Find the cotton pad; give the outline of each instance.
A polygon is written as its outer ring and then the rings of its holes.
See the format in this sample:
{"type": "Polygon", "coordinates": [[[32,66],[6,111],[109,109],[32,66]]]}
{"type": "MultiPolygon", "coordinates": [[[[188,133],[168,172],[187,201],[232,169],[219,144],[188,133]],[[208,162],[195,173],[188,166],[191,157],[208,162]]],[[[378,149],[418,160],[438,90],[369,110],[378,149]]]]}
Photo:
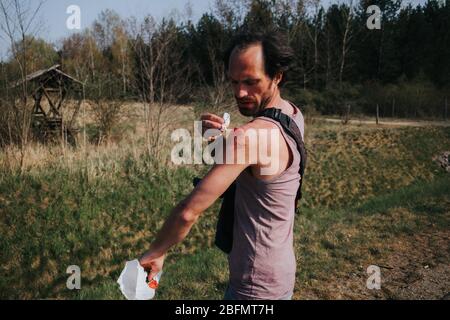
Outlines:
{"type": "Polygon", "coordinates": [[[149,300],[153,298],[155,294],[155,290],[160,280],[162,274],[161,270],[154,278],[150,285],[146,282],[148,274],[140,264],[138,260],[136,259],[131,261],[127,261],[123,270],[117,282],[123,295],[129,300],[149,300]]]}

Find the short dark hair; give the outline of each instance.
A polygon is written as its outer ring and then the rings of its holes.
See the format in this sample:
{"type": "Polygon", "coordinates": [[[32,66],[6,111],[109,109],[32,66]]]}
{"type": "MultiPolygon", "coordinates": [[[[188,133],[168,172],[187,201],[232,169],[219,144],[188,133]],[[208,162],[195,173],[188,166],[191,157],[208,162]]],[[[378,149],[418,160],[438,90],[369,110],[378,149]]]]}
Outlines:
{"type": "Polygon", "coordinates": [[[260,43],[262,47],[264,59],[265,71],[268,76],[273,79],[277,73],[283,72],[283,77],[280,83],[281,86],[286,80],[286,74],[294,58],[294,50],[289,46],[287,38],[284,34],[276,30],[269,30],[271,31],[259,32],[241,32],[233,38],[223,57],[226,70],[228,70],[230,56],[234,49],[242,50],[252,45],[260,43]]]}

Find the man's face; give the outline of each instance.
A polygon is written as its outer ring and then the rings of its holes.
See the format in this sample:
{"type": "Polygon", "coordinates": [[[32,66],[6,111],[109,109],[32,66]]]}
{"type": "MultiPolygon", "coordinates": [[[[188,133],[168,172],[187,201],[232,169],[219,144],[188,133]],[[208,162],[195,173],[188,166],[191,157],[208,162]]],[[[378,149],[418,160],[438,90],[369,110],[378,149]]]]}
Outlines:
{"type": "Polygon", "coordinates": [[[242,50],[234,49],[230,57],[228,74],[238,106],[240,113],[246,116],[253,116],[263,109],[274,95],[277,85],[265,72],[263,51],[261,44],[254,44],[242,50]]]}

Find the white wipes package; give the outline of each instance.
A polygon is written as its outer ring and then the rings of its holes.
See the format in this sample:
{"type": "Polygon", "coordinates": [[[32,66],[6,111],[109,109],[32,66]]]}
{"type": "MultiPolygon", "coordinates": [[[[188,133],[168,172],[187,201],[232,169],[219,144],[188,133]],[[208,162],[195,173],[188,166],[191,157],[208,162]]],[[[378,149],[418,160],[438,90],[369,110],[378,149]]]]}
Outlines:
{"type": "Polygon", "coordinates": [[[231,117],[229,113],[225,112],[223,115],[224,123],[222,125],[222,134],[224,137],[228,137],[231,131],[230,132],[229,128],[231,121],[231,117]]]}
{"type": "Polygon", "coordinates": [[[225,129],[227,129],[230,124],[231,118],[230,114],[226,112],[223,114],[224,124],[225,129]]]}
{"type": "Polygon", "coordinates": [[[140,264],[138,260],[136,259],[131,261],[127,261],[125,267],[122,272],[117,282],[123,295],[129,300],[149,300],[153,298],[155,294],[155,288],[159,282],[162,272],[161,271],[155,276],[150,284],[146,282],[148,274],[140,264]],[[153,286],[152,282],[157,283],[153,286]]]}

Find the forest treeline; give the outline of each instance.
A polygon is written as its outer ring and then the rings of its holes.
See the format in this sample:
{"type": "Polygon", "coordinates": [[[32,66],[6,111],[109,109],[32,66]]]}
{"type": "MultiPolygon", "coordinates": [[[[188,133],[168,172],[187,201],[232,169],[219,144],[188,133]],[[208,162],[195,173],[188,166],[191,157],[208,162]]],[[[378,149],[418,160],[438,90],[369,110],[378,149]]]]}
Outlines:
{"type": "Polygon", "coordinates": [[[1,89],[3,98],[8,94],[8,84],[27,74],[59,63],[65,72],[85,83],[86,99],[139,100],[154,104],[178,103],[205,106],[218,106],[231,102],[232,98],[222,61],[223,53],[233,35],[242,30],[261,30],[277,28],[285,32],[295,53],[295,59],[285,85],[285,95],[309,112],[328,114],[341,114],[345,113],[373,115],[378,104],[381,117],[447,117],[447,107],[450,96],[450,1],[429,0],[425,4],[416,6],[402,4],[401,0],[379,0],[343,1],[326,5],[319,0],[215,0],[211,9],[194,22],[190,17],[190,10],[157,20],[150,13],[142,19],[122,17],[112,10],[102,11],[92,25],[55,43],[49,43],[44,37],[24,33],[22,38],[13,39],[7,60],[1,63],[1,89]],[[365,12],[370,5],[377,5],[381,10],[381,29],[369,29],[366,22],[373,12],[365,12]]]}

